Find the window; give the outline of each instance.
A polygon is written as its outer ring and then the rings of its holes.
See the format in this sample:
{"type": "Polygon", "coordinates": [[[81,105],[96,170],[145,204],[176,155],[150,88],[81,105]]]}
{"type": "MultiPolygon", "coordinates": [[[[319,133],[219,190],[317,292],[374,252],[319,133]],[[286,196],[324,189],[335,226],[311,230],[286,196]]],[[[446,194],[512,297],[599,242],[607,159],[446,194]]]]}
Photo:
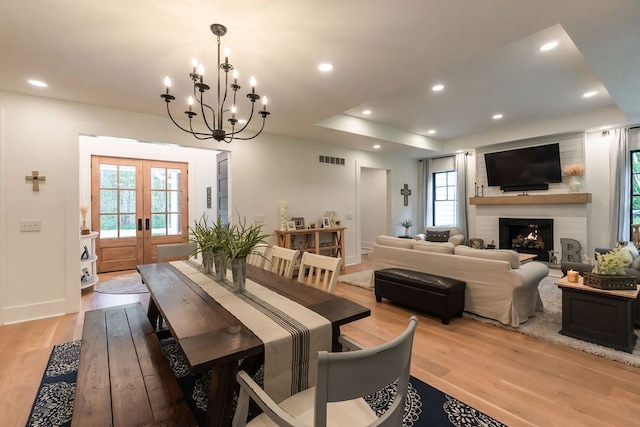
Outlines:
{"type": "MultiPolygon", "coordinates": [[[[457,174],[455,170],[450,171],[434,172],[433,177],[433,226],[456,226],[456,221],[455,217],[456,205],[457,179],[457,174]]],[[[640,196],[639,201],[640,204],[640,196]]]]}
{"type": "Polygon", "coordinates": [[[631,172],[630,176],[631,180],[630,186],[631,192],[631,224],[636,224],[640,223],[640,150],[631,151],[631,172]]]}

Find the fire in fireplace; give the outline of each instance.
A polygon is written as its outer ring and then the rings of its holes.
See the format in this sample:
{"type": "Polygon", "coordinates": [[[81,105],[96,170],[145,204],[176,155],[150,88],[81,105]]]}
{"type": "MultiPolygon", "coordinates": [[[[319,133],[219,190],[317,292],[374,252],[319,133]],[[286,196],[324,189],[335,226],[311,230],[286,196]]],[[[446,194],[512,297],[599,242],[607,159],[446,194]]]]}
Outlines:
{"type": "Polygon", "coordinates": [[[549,262],[549,253],[553,251],[553,219],[519,218],[499,218],[499,249],[511,249],[521,253],[525,253],[537,255],[536,260],[549,262]]]}

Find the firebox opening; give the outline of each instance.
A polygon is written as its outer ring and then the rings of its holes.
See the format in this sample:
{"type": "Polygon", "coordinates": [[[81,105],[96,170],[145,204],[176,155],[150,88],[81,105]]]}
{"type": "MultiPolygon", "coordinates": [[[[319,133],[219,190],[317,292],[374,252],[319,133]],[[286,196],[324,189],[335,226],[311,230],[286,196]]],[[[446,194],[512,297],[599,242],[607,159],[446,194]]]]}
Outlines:
{"type": "Polygon", "coordinates": [[[536,255],[535,261],[549,262],[549,255],[553,250],[553,219],[521,218],[499,218],[499,249],[510,249],[518,252],[536,255]]]}

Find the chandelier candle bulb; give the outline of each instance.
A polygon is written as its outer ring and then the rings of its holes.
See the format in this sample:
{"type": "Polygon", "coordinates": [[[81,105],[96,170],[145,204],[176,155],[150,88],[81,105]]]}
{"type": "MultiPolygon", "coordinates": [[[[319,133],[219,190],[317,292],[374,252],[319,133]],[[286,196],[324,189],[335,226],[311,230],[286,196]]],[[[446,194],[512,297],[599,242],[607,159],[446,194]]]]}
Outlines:
{"type": "Polygon", "coordinates": [[[266,111],[267,105],[267,103],[268,101],[266,96],[263,96],[262,100],[263,106],[263,111],[266,111]]]}
{"type": "Polygon", "coordinates": [[[230,50],[227,46],[224,50],[225,62],[225,64],[228,64],[229,62],[230,50]]]}
{"type": "Polygon", "coordinates": [[[257,82],[256,81],[255,77],[252,76],[250,80],[250,84],[252,87],[252,93],[255,94],[255,87],[257,82]]]}
{"type": "Polygon", "coordinates": [[[192,74],[194,74],[195,75],[197,70],[198,64],[198,60],[195,58],[193,58],[192,61],[192,74]]]}
{"type": "Polygon", "coordinates": [[[168,95],[170,92],[171,80],[167,75],[164,80],[164,83],[166,87],[166,94],[168,95]]]}

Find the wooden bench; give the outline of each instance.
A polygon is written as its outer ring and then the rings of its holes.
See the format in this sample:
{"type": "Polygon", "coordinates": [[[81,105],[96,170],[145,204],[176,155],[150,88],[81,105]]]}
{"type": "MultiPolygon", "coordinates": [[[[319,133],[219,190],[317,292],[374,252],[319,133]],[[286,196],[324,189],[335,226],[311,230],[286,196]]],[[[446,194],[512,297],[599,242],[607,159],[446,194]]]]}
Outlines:
{"type": "Polygon", "coordinates": [[[85,312],[84,324],[72,420],[72,426],[196,426],[197,422],[188,405],[144,310],[140,303],[119,306],[85,312]]]}

